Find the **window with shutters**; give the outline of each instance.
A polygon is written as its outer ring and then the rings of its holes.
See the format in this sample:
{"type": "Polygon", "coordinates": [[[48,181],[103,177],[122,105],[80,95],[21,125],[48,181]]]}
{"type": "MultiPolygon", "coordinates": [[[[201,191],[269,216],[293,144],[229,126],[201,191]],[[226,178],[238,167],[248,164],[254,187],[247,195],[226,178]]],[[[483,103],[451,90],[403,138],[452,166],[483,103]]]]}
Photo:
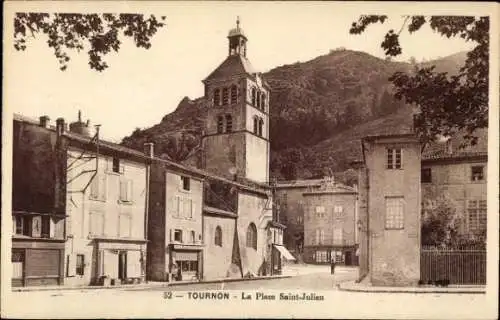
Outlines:
{"type": "Polygon", "coordinates": [[[229,101],[228,102],[229,98],[229,95],[228,88],[223,88],[222,91],[222,103],[223,105],[227,105],[229,101]]]}
{"type": "Polygon", "coordinates": [[[336,245],[342,245],[343,243],[343,229],[341,228],[335,228],[333,231],[333,244],[336,245]]]}
{"type": "Polygon", "coordinates": [[[221,100],[220,99],[220,89],[215,89],[214,92],[214,99],[213,101],[215,106],[221,105],[220,104],[221,100]]]}
{"type": "Polygon", "coordinates": [[[85,261],[84,256],[83,254],[77,254],[76,257],[76,275],[78,275],[83,276],[84,274],[85,261]]]}
{"type": "Polygon", "coordinates": [[[179,242],[182,243],[182,230],[178,229],[175,229],[174,234],[174,240],[175,242],[179,242]]]}
{"type": "Polygon", "coordinates": [[[217,133],[223,133],[224,124],[224,120],[223,116],[218,116],[217,119],[217,133]]]}
{"type": "Polygon", "coordinates": [[[386,197],[385,201],[386,203],[385,226],[386,229],[404,229],[404,197],[386,197]]]}
{"type": "Polygon", "coordinates": [[[402,149],[400,148],[388,148],[387,151],[387,169],[402,169],[402,149]]]}
{"type": "Polygon", "coordinates": [[[228,133],[232,132],[233,128],[232,116],[228,114],[228,115],[225,116],[226,124],[226,132],[228,133]]]}
{"type": "Polygon", "coordinates": [[[214,242],[216,246],[218,246],[222,247],[222,230],[220,226],[217,226],[215,230],[215,237],[214,242]]]}
{"type": "Polygon", "coordinates": [[[236,104],[238,99],[238,89],[236,85],[232,85],[234,86],[231,86],[231,104],[236,104]]]}
{"type": "Polygon", "coordinates": [[[105,174],[98,174],[93,177],[91,182],[90,185],[90,194],[89,198],[93,200],[106,201],[106,194],[107,196],[106,189],[106,183],[107,179],[105,174]]]}
{"type": "Polygon", "coordinates": [[[467,209],[468,213],[469,227],[469,232],[478,235],[486,231],[487,221],[487,204],[486,200],[469,200],[467,209]]]}
{"type": "Polygon", "coordinates": [[[123,214],[123,213],[119,215],[119,237],[126,238],[127,238],[131,237],[132,221],[132,216],[129,214],[123,214]]]}
{"type": "Polygon", "coordinates": [[[324,206],[316,206],[315,210],[316,214],[317,217],[319,218],[323,218],[325,217],[325,213],[326,211],[324,206]]]}
{"type": "Polygon", "coordinates": [[[90,212],[89,215],[89,231],[90,235],[95,236],[103,236],[104,234],[104,214],[99,212],[90,212]]]}
{"type": "Polygon", "coordinates": [[[133,198],[132,199],[133,193],[132,195],[133,187],[133,181],[130,179],[121,179],[120,182],[120,193],[119,200],[122,202],[132,202],[133,198]]]}

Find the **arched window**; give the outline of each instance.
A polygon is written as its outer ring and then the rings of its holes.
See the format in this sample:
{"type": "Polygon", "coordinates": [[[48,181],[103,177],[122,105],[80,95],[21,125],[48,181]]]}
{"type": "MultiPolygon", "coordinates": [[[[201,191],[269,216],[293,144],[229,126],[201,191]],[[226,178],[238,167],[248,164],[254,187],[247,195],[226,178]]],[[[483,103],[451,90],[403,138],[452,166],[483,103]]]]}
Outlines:
{"type": "Polygon", "coordinates": [[[222,231],[220,226],[217,226],[215,230],[215,237],[214,241],[216,246],[221,246],[222,248],[222,231]]]}
{"type": "Polygon", "coordinates": [[[232,132],[232,116],[228,114],[224,117],[226,117],[226,132],[232,132]]]}
{"type": "Polygon", "coordinates": [[[260,108],[261,100],[261,96],[259,92],[257,92],[256,102],[255,106],[258,108],[260,108]]]}
{"type": "Polygon", "coordinates": [[[227,105],[228,104],[229,96],[229,92],[228,88],[223,88],[222,93],[222,103],[223,105],[227,105]]]}
{"type": "Polygon", "coordinates": [[[236,104],[238,99],[238,89],[236,85],[232,85],[234,86],[231,86],[231,104],[236,104]]]}
{"type": "Polygon", "coordinates": [[[266,96],[263,92],[262,94],[261,99],[261,108],[264,112],[265,111],[266,103],[266,96]]]}
{"type": "Polygon", "coordinates": [[[223,123],[224,121],[223,116],[218,116],[217,119],[217,133],[222,133],[223,131],[223,123]]]}
{"type": "Polygon", "coordinates": [[[246,247],[250,247],[255,249],[256,251],[257,249],[257,229],[254,223],[250,223],[250,224],[248,227],[246,235],[246,247]]]}
{"type": "Polygon", "coordinates": [[[221,105],[220,104],[220,89],[215,89],[214,92],[213,101],[215,106],[221,105]]]}
{"type": "Polygon", "coordinates": [[[256,104],[256,89],[254,88],[253,87],[251,92],[252,98],[251,96],[252,100],[252,105],[255,106],[256,104]]]}
{"type": "Polygon", "coordinates": [[[263,119],[259,119],[258,131],[258,135],[261,136],[263,135],[263,127],[264,123],[263,119]]]}
{"type": "Polygon", "coordinates": [[[256,134],[258,134],[258,118],[259,117],[255,116],[253,118],[253,132],[256,134]]]}

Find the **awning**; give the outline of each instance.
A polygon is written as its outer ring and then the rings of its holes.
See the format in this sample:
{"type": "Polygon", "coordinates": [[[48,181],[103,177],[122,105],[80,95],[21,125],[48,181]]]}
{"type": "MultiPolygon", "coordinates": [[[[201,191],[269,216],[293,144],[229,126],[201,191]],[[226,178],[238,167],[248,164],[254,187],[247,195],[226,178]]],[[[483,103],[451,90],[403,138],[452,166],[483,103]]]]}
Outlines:
{"type": "Polygon", "coordinates": [[[278,245],[274,245],[274,246],[281,254],[286,260],[296,260],[293,256],[284,246],[278,245]]]}

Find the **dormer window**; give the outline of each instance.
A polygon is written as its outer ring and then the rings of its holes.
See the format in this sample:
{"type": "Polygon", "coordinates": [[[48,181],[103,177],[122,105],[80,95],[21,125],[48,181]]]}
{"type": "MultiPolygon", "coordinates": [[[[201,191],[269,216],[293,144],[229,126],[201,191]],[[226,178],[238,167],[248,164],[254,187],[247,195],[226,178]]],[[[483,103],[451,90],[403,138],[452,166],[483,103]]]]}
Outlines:
{"type": "Polygon", "coordinates": [[[213,101],[215,106],[221,105],[220,104],[220,89],[216,89],[214,90],[214,94],[213,101]]]}
{"type": "Polygon", "coordinates": [[[227,105],[228,104],[229,96],[228,88],[223,88],[222,93],[222,103],[223,105],[227,105]]]}
{"type": "Polygon", "coordinates": [[[238,90],[236,85],[232,85],[234,86],[231,86],[231,104],[235,104],[237,103],[238,95],[238,90]]]}

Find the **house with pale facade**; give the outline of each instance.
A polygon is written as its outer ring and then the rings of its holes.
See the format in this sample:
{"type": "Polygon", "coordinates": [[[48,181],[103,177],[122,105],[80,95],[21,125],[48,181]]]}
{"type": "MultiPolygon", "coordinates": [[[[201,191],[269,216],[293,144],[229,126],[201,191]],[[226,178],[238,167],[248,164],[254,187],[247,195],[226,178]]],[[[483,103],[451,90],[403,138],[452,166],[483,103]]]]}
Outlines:
{"type": "Polygon", "coordinates": [[[305,201],[304,222],[304,250],[303,259],[305,263],[322,264],[328,264],[332,261],[338,264],[351,265],[357,265],[357,230],[356,226],[357,210],[357,189],[340,184],[336,184],[331,178],[329,183],[325,183],[321,188],[308,190],[303,193],[305,201]]]}

